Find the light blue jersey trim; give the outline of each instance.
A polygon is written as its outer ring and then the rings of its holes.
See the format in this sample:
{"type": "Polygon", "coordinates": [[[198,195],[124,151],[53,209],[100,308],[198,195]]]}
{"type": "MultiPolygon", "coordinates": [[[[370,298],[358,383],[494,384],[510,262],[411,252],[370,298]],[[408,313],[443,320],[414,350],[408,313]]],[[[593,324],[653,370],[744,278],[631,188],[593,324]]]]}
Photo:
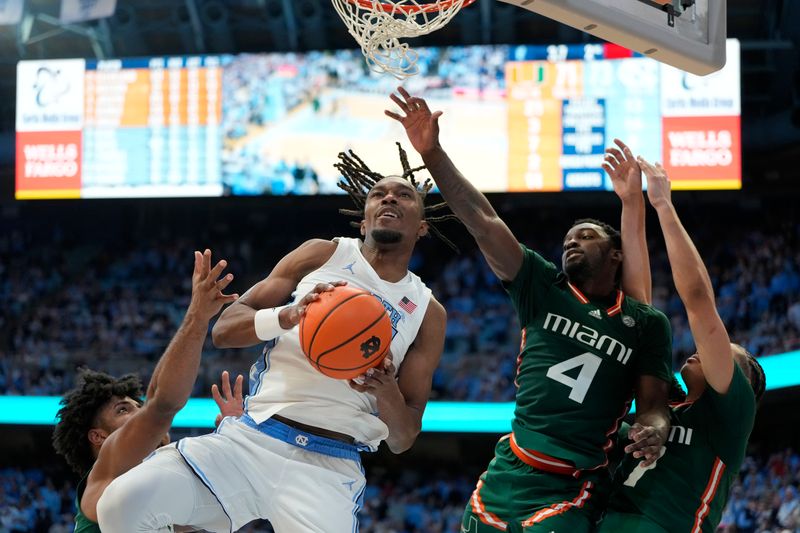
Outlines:
{"type": "Polygon", "coordinates": [[[276,338],[266,342],[261,355],[255,363],[251,366],[249,377],[249,388],[250,392],[244,401],[244,410],[247,411],[249,400],[251,396],[253,396],[260,390],[263,376],[270,370],[270,356],[272,351],[280,339],[276,338]]]}
{"type": "MultiPolygon", "coordinates": [[[[353,517],[354,521],[353,526],[352,533],[358,533],[359,529],[359,523],[358,514],[363,506],[364,497],[367,484],[365,479],[365,481],[359,492],[355,496],[353,500],[355,505],[354,504],[353,517]]],[[[359,462],[359,466],[362,476],[365,476],[365,472],[363,467],[359,462]]]]}

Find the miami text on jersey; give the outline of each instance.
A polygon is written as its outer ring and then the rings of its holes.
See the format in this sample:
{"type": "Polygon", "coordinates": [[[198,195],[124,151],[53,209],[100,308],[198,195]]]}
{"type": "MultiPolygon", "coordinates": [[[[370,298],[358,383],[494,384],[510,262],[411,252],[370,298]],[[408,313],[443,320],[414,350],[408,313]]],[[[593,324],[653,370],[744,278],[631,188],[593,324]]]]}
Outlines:
{"type": "Polygon", "coordinates": [[[691,445],[693,430],[692,428],[687,428],[682,426],[672,425],[669,433],[668,442],[674,442],[680,444],[691,445]]]}
{"type": "Polygon", "coordinates": [[[616,360],[626,365],[633,349],[627,347],[619,341],[607,335],[600,335],[598,331],[582,324],[577,321],[573,321],[560,315],[552,313],[548,313],[544,323],[544,329],[566,336],[601,351],[605,345],[605,354],[612,357],[617,351],[616,360]]]}

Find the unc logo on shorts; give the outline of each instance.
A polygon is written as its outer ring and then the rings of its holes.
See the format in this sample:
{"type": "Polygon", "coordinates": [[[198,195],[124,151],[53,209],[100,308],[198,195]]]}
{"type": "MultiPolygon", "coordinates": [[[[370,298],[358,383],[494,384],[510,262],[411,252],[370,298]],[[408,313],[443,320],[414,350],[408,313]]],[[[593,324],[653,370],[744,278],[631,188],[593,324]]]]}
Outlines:
{"type": "Polygon", "coordinates": [[[304,435],[297,435],[295,438],[295,442],[300,446],[304,447],[308,445],[309,441],[308,437],[304,435]]]}
{"type": "Polygon", "coordinates": [[[364,359],[369,359],[373,355],[378,352],[381,346],[381,340],[377,336],[373,336],[360,345],[361,352],[364,359]]]}

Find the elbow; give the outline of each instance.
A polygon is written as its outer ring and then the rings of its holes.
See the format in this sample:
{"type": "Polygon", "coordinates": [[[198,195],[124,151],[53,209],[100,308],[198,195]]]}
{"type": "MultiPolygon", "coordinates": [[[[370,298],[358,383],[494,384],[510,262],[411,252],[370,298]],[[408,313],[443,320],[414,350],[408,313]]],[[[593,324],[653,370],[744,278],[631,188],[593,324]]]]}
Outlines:
{"type": "Polygon", "coordinates": [[[228,331],[223,320],[219,318],[212,329],[211,335],[212,337],[213,346],[219,349],[229,348],[230,346],[228,331]]]}
{"type": "Polygon", "coordinates": [[[701,301],[714,300],[714,292],[707,272],[704,265],[700,264],[689,267],[678,276],[675,276],[677,282],[679,277],[682,278],[682,283],[676,283],[676,288],[679,288],[682,298],[691,301],[701,301]]]}
{"type": "Polygon", "coordinates": [[[391,438],[387,439],[387,444],[391,452],[396,455],[401,454],[409,450],[415,442],[417,437],[420,433],[420,429],[416,428],[406,435],[398,438],[391,438]]]}
{"type": "Polygon", "coordinates": [[[391,452],[396,455],[402,454],[411,448],[415,442],[415,438],[407,441],[387,441],[388,446],[391,452]]]}
{"type": "Polygon", "coordinates": [[[467,228],[468,232],[477,240],[484,238],[491,234],[491,230],[500,219],[494,211],[488,213],[475,208],[471,208],[470,213],[466,216],[458,216],[467,228]]]}
{"type": "Polygon", "coordinates": [[[713,290],[704,280],[698,280],[698,281],[685,288],[681,295],[685,306],[689,309],[710,305],[715,306],[715,300],[713,290]]]}

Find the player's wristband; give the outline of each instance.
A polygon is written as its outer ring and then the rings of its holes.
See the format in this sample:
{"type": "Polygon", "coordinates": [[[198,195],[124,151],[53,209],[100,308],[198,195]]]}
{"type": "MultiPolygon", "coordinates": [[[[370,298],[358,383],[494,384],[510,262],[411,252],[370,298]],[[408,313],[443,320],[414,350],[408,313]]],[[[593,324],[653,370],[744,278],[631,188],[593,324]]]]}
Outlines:
{"type": "Polygon", "coordinates": [[[276,338],[292,329],[281,328],[279,320],[279,315],[280,311],[288,306],[279,307],[258,310],[254,317],[254,324],[256,336],[261,340],[266,341],[276,338]]]}

